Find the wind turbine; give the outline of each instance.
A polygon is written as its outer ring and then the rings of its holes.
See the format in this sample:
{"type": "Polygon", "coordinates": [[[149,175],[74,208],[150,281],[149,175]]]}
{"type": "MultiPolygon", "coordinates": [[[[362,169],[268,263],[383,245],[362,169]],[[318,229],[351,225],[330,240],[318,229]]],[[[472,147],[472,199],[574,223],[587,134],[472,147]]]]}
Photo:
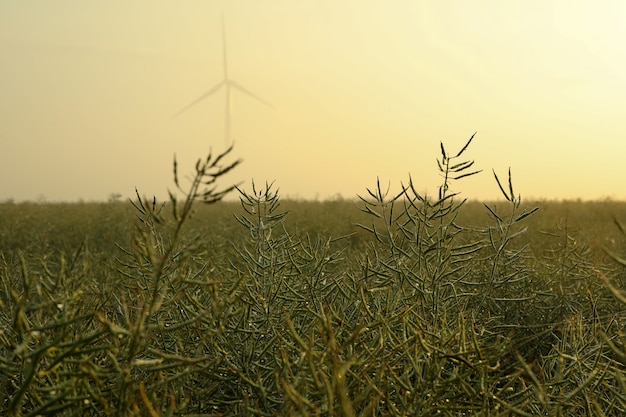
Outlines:
{"type": "Polygon", "coordinates": [[[231,123],[232,103],[231,96],[233,88],[242,92],[271,108],[274,108],[271,104],[261,98],[248,90],[235,81],[229,78],[228,73],[227,59],[226,38],[224,19],[223,13],[222,15],[222,29],[223,51],[223,80],[204,93],[199,97],[173,115],[172,118],[174,118],[185,112],[200,102],[219,91],[223,86],[225,89],[225,140],[227,148],[232,143],[231,138],[231,123]]]}

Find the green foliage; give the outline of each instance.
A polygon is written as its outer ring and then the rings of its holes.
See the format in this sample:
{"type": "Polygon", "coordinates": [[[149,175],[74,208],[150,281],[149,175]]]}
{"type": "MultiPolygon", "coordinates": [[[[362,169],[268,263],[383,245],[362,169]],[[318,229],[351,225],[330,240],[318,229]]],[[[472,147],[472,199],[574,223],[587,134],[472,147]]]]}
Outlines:
{"type": "Polygon", "coordinates": [[[462,160],[474,136],[457,153],[449,153],[443,145],[437,162],[442,180],[436,197],[419,194],[413,177],[393,196],[378,183],[356,202],[338,200],[323,202],[282,201],[273,184],[215,188],[240,161],[225,163],[231,151],[198,161],[187,185],[180,183],[175,159],[173,179],[182,199],[173,192],[165,203],[139,196],[129,206],[116,202],[94,205],[0,205],[0,412],[4,415],[347,415],[621,415],[626,411],[625,342],[626,307],[623,226],[609,214],[617,205],[593,203],[525,205],[514,189],[510,169],[505,183],[493,172],[506,204],[484,204],[458,199],[457,182],[477,173],[473,160],[462,160]],[[239,204],[220,201],[230,190],[239,192],[239,204]]]}

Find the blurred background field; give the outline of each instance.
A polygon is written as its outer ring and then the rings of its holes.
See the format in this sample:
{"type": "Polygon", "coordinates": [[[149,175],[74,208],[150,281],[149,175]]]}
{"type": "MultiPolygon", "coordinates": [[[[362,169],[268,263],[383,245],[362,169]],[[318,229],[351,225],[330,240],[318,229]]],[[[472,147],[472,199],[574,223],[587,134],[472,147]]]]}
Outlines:
{"type": "MultiPolygon", "coordinates": [[[[115,244],[126,244],[134,231],[135,215],[132,205],[128,202],[120,201],[105,203],[0,203],[0,251],[5,254],[20,249],[27,253],[40,255],[50,251],[55,252],[75,250],[87,238],[91,255],[106,259],[116,256],[119,250],[115,244]]],[[[616,225],[615,220],[626,224],[626,202],[616,201],[533,201],[523,203],[529,207],[539,206],[541,211],[528,219],[528,233],[523,237],[533,242],[531,248],[537,256],[555,244],[554,235],[560,235],[565,227],[577,245],[587,247],[599,259],[607,259],[602,250],[603,246],[615,249],[619,253],[625,253],[626,239],[616,225]]],[[[335,238],[350,235],[348,248],[358,249],[367,233],[354,225],[367,222],[368,216],[358,210],[358,200],[338,199],[322,201],[298,200],[283,200],[280,207],[289,213],[284,220],[290,231],[335,238]]],[[[198,205],[187,226],[199,235],[200,244],[204,245],[212,256],[221,257],[226,256],[232,243],[236,244],[247,238],[247,232],[235,220],[233,215],[241,213],[241,204],[237,202],[220,202],[211,206],[198,205]]],[[[480,227],[488,221],[489,213],[482,202],[470,201],[464,205],[458,220],[462,225],[480,227]]],[[[505,207],[505,201],[486,204],[505,207]]]]}

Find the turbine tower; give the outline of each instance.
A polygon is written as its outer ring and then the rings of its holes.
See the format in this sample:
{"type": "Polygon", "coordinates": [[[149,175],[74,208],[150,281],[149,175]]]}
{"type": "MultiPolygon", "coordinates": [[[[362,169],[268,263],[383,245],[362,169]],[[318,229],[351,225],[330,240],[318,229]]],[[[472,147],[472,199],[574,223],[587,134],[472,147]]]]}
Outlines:
{"type": "Polygon", "coordinates": [[[219,91],[223,86],[225,89],[225,142],[227,148],[232,144],[231,135],[232,101],[231,95],[233,89],[239,90],[240,92],[244,93],[271,108],[274,108],[271,104],[261,98],[248,90],[235,81],[229,78],[228,74],[226,36],[223,13],[222,15],[223,66],[223,79],[217,84],[186,106],[172,116],[174,118],[185,112],[200,102],[219,91]]]}

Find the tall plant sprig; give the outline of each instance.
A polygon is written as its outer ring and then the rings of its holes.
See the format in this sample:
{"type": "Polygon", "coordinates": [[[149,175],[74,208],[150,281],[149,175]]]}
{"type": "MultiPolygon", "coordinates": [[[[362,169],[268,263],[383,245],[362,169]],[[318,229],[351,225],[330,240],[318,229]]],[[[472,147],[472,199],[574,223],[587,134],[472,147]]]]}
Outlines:
{"type": "Polygon", "coordinates": [[[527,255],[530,243],[518,242],[529,228],[522,223],[541,208],[536,206],[529,209],[523,208],[521,194],[515,194],[511,171],[509,167],[506,188],[494,170],[494,177],[498,186],[509,206],[510,211],[507,215],[499,214],[494,205],[483,204],[489,214],[495,221],[495,226],[489,226],[484,231],[487,243],[479,274],[474,277],[475,281],[472,287],[476,288],[476,296],[467,300],[466,307],[471,306],[477,318],[488,328],[496,333],[504,331],[515,341],[516,347],[532,344],[539,350],[544,344],[549,347],[550,328],[553,324],[542,309],[552,301],[550,292],[545,291],[544,284],[537,280],[533,280],[532,259],[527,255]],[[540,343],[545,339],[547,343],[540,343]]]}
{"type": "MultiPolygon", "coordinates": [[[[266,412],[282,402],[280,390],[276,390],[276,370],[281,368],[281,359],[275,355],[281,334],[284,329],[283,316],[287,311],[291,311],[298,302],[289,297],[290,288],[288,282],[294,273],[290,265],[289,252],[294,250],[299,241],[293,239],[284,227],[284,220],[288,212],[280,210],[280,201],[278,189],[273,188],[274,184],[266,182],[264,187],[258,187],[252,180],[252,192],[236,186],[243,213],[234,215],[235,220],[249,232],[249,239],[240,246],[233,245],[237,256],[231,263],[242,282],[240,295],[241,307],[228,323],[228,333],[220,336],[220,345],[230,352],[227,356],[230,371],[237,379],[230,381],[235,399],[244,395],[266,412]]],[[[218,406],[225,406],[231,399],[226,399],[218,406]]]]}
{"type": "Polygon", "coordinates": [[[291,241],[291,237],[284,229],[284,222],[287,211],[279,211],[280,201],[278,190],[272,190],[273,183],[266,183],[264,189],[258,189],[252,180],[252,194],[236,187],[240,195],[240,201],[244,214],[234,216],[237,221],[249,231],[252,245],[252,251],[248,247],[236,248],[239,256],[243,260],[252,280],[248,282],[246,286],[252,298],[259,298],[265,305],[277,296],[283,284],[283,271],[288,265],[287,251],[296,243],[291,241]],[[280,233],[280,227],[284,233],[280,233]]]}
{"type": "Polygon", "coordinates": [[[391,290],[391,297],[386,309],[395,308],[403,297],[418,297],[428,301],[423,307],[430,306],[434,318],[438,319],[440,315],[441,288],[446,285],[452,288],[453,293],[458,296],[454,287],[454,280],[463,268],[454,262],[468,261],[472,253],[480,249],[480,242],[472,242],[454,246],[452,242],[464,228],[456,223],[458,213],[465,200],[457,202],[453,199],[459,194],[450,191],[452,183],[457,180],[478,174],[481,170],[472,170],[474,160],[459,161],[475,137],[475,132],[461,149],[453,155],[447,152],[444,145],[440,142],[441,158],[436,161],[443,180],[439,188],[437,199],[433,200],[417,191],[413,180],[409,175],[409,183],[402,186],[401,193],[388,198],[389,192],[382,192],[379,180],[375,190],[367,189],[369,198],[358,196],[365,205],[360,210],[374,217],[371,226],[357,225],[373,234],[380,246],[389,250],[389,259],[382,259],[379,248],[373,247],[372,253],[375,259],[374,265],[370,265],[370,259],[366,260],[366,281],[378,291],[383,287],[391,290]],[[399,202],[401,208],[396,208],[399,202]]]}
{"type": "Polygon", "coordinates": [[[443,142],[440,142],[441,154],[441,159],[437,159],[438,167],[440,172],[444,179],[439,189],[439,201],[441,202],[446,201],[447,197],[452,197],[458,194],[458,192],[448,196],[448,191],[452,182],[463,178],[475,175],[483,171],[482,170],[472,171],[468,171],[474,164],[475,160],[456,162],[468,148],[475,136],[477,132],[475,132],[461,149],[455,156],[452,156],[446,152],[443,142]]]}
{"type": "MultiPolygon", "coordinates": [[[[507,201],[510,202],[511,210],[510,215],[506,219],[496,213],[495,209],[484,203],[484,205],[492,216],[496,221],[496,228],[488,228],[490,244],[496,255],[493,257],[488,282],[489,289],[504,283],[505,282],[498,282],[499,276],[499,269],[502,265],[502,259],[505,254],[505,250],[513,240],[519,237],[527,231],[527,226],[513,232],[514,226],[531,215],[539,210],[538,206],[528,210],[522,209],[520,213],[520,208],[522,201],[520,193],[516,197],[513,187],[511,170],[509,167],[508,176],[508,192],[506,191],[494,169],[493,173],[500,190],[507,201]]],[[[528,244],[514,254],[516,258],[526,249],[528,244]]],[[[505,280],[510,281],[512,277],[505,277],[505,280]]],[[[507,261],[510,263],[511,259],[507,261]]]]}
{"type": "Polygon", "coordinates": [[[284,218],[288,212],[278,212],[280,201],[278,190],[272,190],[273,183],[266,183],[263,190],[257,190],[254,181],[252,181],[252,193],[248,193],[237,187],[235,187],[239,193],[241,205],[246,215],[235,215],[235,219],[241,224],[248,229],[255,246],[255,254],[259,260],[263,253],[268,249],[271,244],[272,231],[280,226],[284,222],[284,218]]]}
{"type": "Polygon", "coordinates": [[[139,220],[144,227],[140,227],[140,234],[134,238],[135,246],[141,247],[152,268],[151,289],[151,301],[143,307],[149,309],[144,313],[151,314],[159,308],[163,293],[161,289],[163,282],[162,278],[166,267],[175,257],[174,253],[178,247],[184,225],[193,212],[193,205],[197,202],[212,204],[217,202],[237,187],[235,184],[222,189],[218,188],[217,181],[243,162],[239,159],[223,165],[223,161],[231,152],[234,146],[230,146],[226,151],[214,157],[211,151],[205,159],[198,159],[195,165],[195,172],[186,190],[181,185],[178,173],[178,164],[175,155],[173,163],[173,174],[176,187],[185,197],[184,201],[180,204],[174,192],[168,191],[172,211],[172,215],[175,222],[173,233],[168,243],[164,244],[156,226],[164,223],[162,215],[164,203],[158,205],[154,197],[151,203],[142,198],[136,189],[137,202],[130,201],[140,215],[139,220]]]}
{"type": "MultiPolygon", "coordinates": [[[[477,132],[475,132],[454,156],[446,152],[443,142],[440,142],[441,154],[441,159],[437,159],[438,168],[443,181],[439,188],[438,200],[428,205],[435,209],[428,220],[438,219],[438,225],[435,229],[436,238],[433,244],[435,262],[434,269],[430,274],[431,279],[432,303],[435,319],[439,319],[440,311],[441,289],[443,285],[449,286],[452,290],[454,297],[458,297],[454,282],[460,279],[452,279],[463,267],[451,267],[454,260],[464,259],[468,260],[467,256],[478,251],[482,244],[481,242],[471,242],[462,246],[455,246],[451,243],[455,237],[465,229],[458,225],[456,220],[461,208],[466,203],[466,198],[458,202],[453,199],[460,193],[450,191],[452,182],[478,174],[483,170],[472,170],[475,160],[458,161],[471,144],[477,132]]],[[[409,189],[414,190],[414,186],[409,189]]]]}
{"type": "MultiPolygon", "coordinates": [[[[202,328],[205,332],[218,331],[219,309],[230,299],[229,295],[218,297],[215,283],[197,278],[206,270],[204,266],[192,273],[188,260],[192,249],[183,242],[183,227],[192,215],[196,201],[209,204],[217,203],[237,186],[218,187],[217,182],[241,163],[241,159],[225,164],[225,158],[232,152],[232,147],[214,157],[211,152],[205,159],[198,159],[188,188],[184,189],[179,179],[177,159],[173,163],[174,181],[177,189],[184,193],[184,199],[180,203],[174,192],[169,191],[172,219],[166,219],[164,215],[165,204],[157,204],[155,197],[151,202],[137,194],[137,202],[130,201],[139,214],[138,231],[132,239],[130,249],[121,248],[128,256],[131,261],[120,261],[122,268],[118,269],[128,280],[124,286],[127,290],[117,296],[120,303],[119,310],[123,320],[120,324],[100,314],[100,319],[109,329],[116,343],[110,356],[119,377],[119,383],[115,401],[119,415],[127,414],[134,407],[138,391],[135,379],[138,374],[149,374],[162,368],[162,362],[168,362],[167,368],[172,370],[219,359],[207,357],[191,359],[182,356],[171,342],[155,345],[156,340],[175,342],[180,336],[176,333],[188,328],[201,338],[197,329],[202,328]],[[170,325],[173,320],[177,321],[176,325],[170,325]],[[200,300],[198,294],[204,294],[200,300]]],[[[142,384],[140,395],[145,406],[149,409],[153,406],[143,398],[152,395],[152,399],[159,398],[165,403],[165,399],[154,394],[161,381],[145,388],[142,384]]],[[[171,381],[189,374],[187,370],[167,378],[171,381]]]]}
{"type": "Polygon", "coordinates": [[[280,210],[280,201],[278,189],[273,190],[273,183],[265,183],[265,188],[259,189],[252,180],[252,192],[248,192],[238,187],[240,202],[243,209],[243,214],[234,214],[235,220],[248,230],[250,237],[249,244],[234,248],[243,264],[235,267],[241,275],[247,277],[245,282],[246,298],[249,302],[250,314],[246,322],[251,323],[258,321],[260,327],[273,323],[277,317],[274,310],[270,312],[270,306],[278,306],[286,290],[286,284],[290,277],[298,273],[292,267],[290,253],[295,251],[300,242],[287,231],[284,226],[285,217],[289,212],[280,210]]]}

